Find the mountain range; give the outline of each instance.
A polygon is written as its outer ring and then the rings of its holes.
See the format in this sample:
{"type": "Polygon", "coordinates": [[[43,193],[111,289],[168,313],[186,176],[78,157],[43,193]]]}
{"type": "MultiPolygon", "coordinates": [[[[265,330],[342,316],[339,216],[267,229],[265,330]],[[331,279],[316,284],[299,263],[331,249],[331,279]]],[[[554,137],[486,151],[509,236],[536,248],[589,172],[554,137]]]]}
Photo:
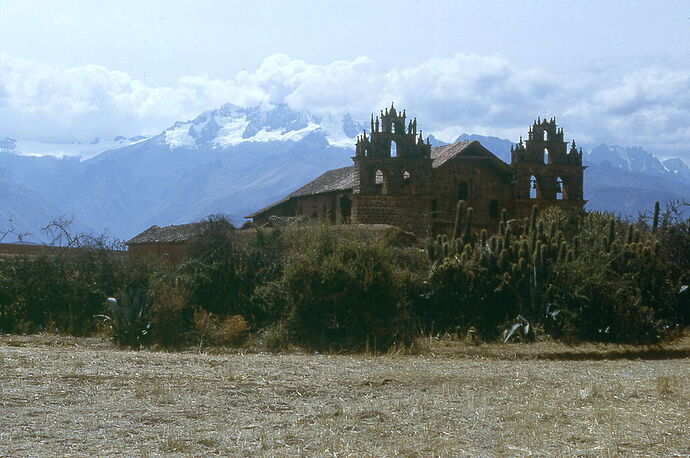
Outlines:
{"type": "MultiPolygon", "coordinates": [[[[104,139],[97,139],[86,144],[51,145],[18,141],[8,138],[0,140],[0,223],[8,227],[10,219],[17,232],[28,232],[30,240],[47,241],[39,229],[58,216],[73,215],[75,222],[73,230],[97,233],[105,232],[126,240],[152,225],[177,224],[197,220],[214,213],[225,213],[236,223],[241,223],[244,216],[283,196],[329,169],[350,165],[355,137],[364,127],[350,116],[320,116],[293,110],[285,105],[268,105],[246,108],[228,104],[200,115],[193,120],[176,123],[156,136],[104,139]]],[[[608,146],[602,143],[586,154],[585,198],[589,200],[588,208],[612,211],[633,216],[652,207],[655,200],[667,201],[690,198],[690,169],[682,160],[674,158],[661,161],[639,147],[608,146]]],[[[456,140],[477,140],[503,160],[509,163],[511,142],[497,137],[463,134],[456,140]]],[[[433,146],[445,143],[431,136],[433,146]]]]}

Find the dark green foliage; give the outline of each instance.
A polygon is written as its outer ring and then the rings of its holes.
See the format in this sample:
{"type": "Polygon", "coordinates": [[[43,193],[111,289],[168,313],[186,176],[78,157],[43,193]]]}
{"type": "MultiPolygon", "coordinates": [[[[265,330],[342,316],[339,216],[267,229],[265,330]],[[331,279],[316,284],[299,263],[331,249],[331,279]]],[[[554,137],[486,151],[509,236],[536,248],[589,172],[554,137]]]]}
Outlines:
{"type": "Polygon", "coordinates": [[[116,298],[109,298],[108,303],[109,307],[108,314],[103,316],[111,326],[113,341],[119,345],[124,346],[137,348],[149,341],[151,324],[151,300],[143,289],[132,287],[122,289],[116,298]]]}
{"type": "Polygon", "coordinates": [[[397,248],[390,240],[363,232],[338,232],[329,227],[311,225],[239,232],[221,217],[212,217],[193,247],[191,258],[178,266],[134,263],[98,245],[37,258],[0,258],[0,332],[21,333],[49,331],[81,335],[94,334],[106,315],[116,343],[135,347],[149,343],[169,347],[212,341],[237,344],[248,332],[273,349],[293,343],[315,349],[382,350],[391,345],[408,342],[415,333],[453,332],[473,328],[485,339],[500,338],[518,322],[529,329],[524,338],[546,333],[554,337],[640,343],[655,342],[690,323],[690,222],[675,205],[632,223],[605,213],[569,214],[551,208],[540,213],[536,209],[513,234],[503,210],[497,233],[473,233],[471,208],[460,202],[451,235],[428,240],[424,251],[416,247],[397,248]],[[106,297],[118,295],[117,308],[107,308],[106,297]]]}
{"type": "Polygon", "coordinates": [[[127,266],[122,256],[101,246],[92,246],[74,250],[65,250],[62,254],[36,257],[22,257],[0,258],[0,332],[29,333],[49,331],[81,336],[89,335],[96,331],[98,323],[94,316],[106,312],[105,300],[138,273],[135,266],[127,266]]]}
{"type": "Polygon", "coordinates": [[[208,312],[221,316],[241,315],[253,325],[261,324],[276,318],[273,310],[255,306],[253,296],[255,291],[259,285],[276,279],[280,276],[283,251],[283,240],[278,228],[269,233],[258,230],[252,241],[248,243],[246,237],[242,240],[230,223],[224,217],[212,217],[207,222],[207,228],[197,240],[192,248],[192,257],[177,269],[176,277],[188,290],[190,305],[200,307],[208,312]]]}
{"type": "Polygon", "coordinates": [[[297,343],[316,349],[369,349],[382,350],[403,340],[401,321],[404,319],[401,292],[405,290],[404,278],[394,260],[393,251],[380,243],[346,242],[324,229],[300,235],[294,234],[281,285],[284,289],[287,309],[285,320],[297,343]]]}
{"type": "Polygon", "coordinates": [[[689,305],[683,287],[690,282],[688,221],[677,217],[671,223],[667,214],[657,230],[644,224],[623,222],[610,215],[595,213],[575,217],[552,208],[539,215],[535,207],[529,220],[527,234],[511,239],[502,225],[489,242],[469,243],[458,249],[456,241],[439,239],[427,249],[433,264],[430,275],[428,301],[419,312],[426,330],[450,331],[459,327],[474,327],[488,337],[496,336],[503,323],[511,322],[518,314],[555,336],[568,336],[586,339],[637,342],[653,342],[663,337],[667,330],[687,324],[689,305]]]}

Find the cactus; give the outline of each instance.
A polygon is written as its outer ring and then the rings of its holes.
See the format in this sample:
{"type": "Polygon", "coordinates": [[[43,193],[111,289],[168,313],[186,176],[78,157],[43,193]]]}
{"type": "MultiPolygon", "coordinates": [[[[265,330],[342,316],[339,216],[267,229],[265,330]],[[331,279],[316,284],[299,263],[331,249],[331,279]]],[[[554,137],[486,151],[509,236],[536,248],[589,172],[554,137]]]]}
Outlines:
{"type": "Polygon", "coordinates": [[[453,238],[459,238],[462,232],[463,219],[465,215],[466,207],[466,203],[463,199],[457,202],[454,225],[453,230],[453,235],[452,233],[453,238]]]}
{"type": "Polygon", "coordinates": [[[658,228],[660,211],[660,205],[659,201],[655,202],[653,218],[652,232],[656,232],[657,228],[658,228]]]}
{"type": "Polygon", "coordinates": [[[635,233],[634,227],[631,223],[627,228],[626,239],[625,243],[628,245],[632,244],[634,241],[634,231],[635,233]]]}
{"type": "Polygon", "coordinates": [[[462,237],[463,243],[469,243],[472,238],[472,222],[473,208],[468,206],[465,213],[463,233],[462,237]]]}
{"type": "Polygon", "coordinates": [[[535,204],[532,208],[532,210],[529,222],[529,228],[528,230],[530,235],[534,230],[535,230],[537,222],[538,210],[538,208],[535,204]]]}
{"type": "Polygon", "coordinates": [[[606,251],[609,252],[611,251],[611,247],[615,239],[615,221],[616,220],[612,219],[609,221],[608,228],[608,232],[606,244],[606,251]]]}

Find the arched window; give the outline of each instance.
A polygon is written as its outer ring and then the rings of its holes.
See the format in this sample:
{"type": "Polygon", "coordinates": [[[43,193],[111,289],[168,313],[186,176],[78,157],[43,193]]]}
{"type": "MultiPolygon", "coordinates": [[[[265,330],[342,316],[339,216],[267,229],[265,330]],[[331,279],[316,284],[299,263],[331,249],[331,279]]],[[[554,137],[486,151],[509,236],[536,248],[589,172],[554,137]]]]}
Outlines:
{"type": "Polygon", "coordinates": [[[393,139],[391,142],[391,157],[397,157],[397,144],[393,139]]]}
{"type": "Polygon", "coordinates": [[[566,189],[565,184],[561,177],[558,177],[556,181],[556,199],[558,200],[562,200],[566,199],[567,194],[566,193],[566,189]]]}
{"type": "Polygon", "coordinates": [[[458,184],[458,200],[468,200],[469,194],[468,183],[463,181],[458,184]]]}
{"type": "Polygon", "coordinates": [[[549,152],[547,148],[545,148],[544,151],[544,162],[545,164],[549,164],[549,152]]]}
{"type": "Polygon", "coordinates": [[[543,139],[544,141],[548,141],[548,131],[546,130],[544,130],[543,135],[543,139]]]}
{"type": "Polygon", "coordinates": [[[376,192],[379,194],[387,194],[387,181],[386,177],[382,171],[378,169],[375,173],[375,178],[376,192]]]}
{"type": "Polygon", "coordinates": [[[411,194],[413,193],[412,188],[412,181],[410,173],[406,170],[403,174],[402,178],[403,188],[403,193],[406,194],[411,194]]]}
{"type": "Polygon", "coordinates": [[[534,175],[533,174],[530,178],[529,190],[530,194],[530,198],[533,199],[539,198],[541,193],[540,192],[538,181],[534,175]]]}
{"type": "Polygon", "coordinates": [[[395,123],[393,123],[395,122],[391,123],[391,133],[395,133],[395,123]]]}

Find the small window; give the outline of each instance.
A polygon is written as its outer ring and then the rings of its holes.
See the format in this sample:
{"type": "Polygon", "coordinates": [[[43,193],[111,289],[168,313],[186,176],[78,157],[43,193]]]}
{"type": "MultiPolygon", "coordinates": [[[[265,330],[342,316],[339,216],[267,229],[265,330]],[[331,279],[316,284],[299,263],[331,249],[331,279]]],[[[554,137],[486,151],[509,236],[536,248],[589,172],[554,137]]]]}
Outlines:
{"type": "Polygon", "coordinates": [[[498,200],[491,200],[489,206],[489,214],[490,218],[494,218],[492,219],[498,218],[499,214],[498,207],[498,200]]]}
{"type": "Polygon", "coordinates": [[[392,141],[391,142],[391,157],[397,157],[397,144],[394,140],[392,141]]]}
{"type": "Polygon", "coordinates": [[[529,194],[531,199],[535,199],[539,197],[540,195],[538,182],[535,176],[533,174],[530,178],[529,190],[529,194]]]}
{"type": "Polygon", "coordinates": [[[463,181],[458,184],[458,200],[468,200],[468,183],[463,181]]]}
{"type": "Polygon", "coordinates": [[[385,176],[381,170],[377,170],[375,174],[375,180],[376,192],[379,194],[387,194],[387,180],[385,176]]]}
{"type": "Polygon", "coordinates": [[[412,182],[410,173],[406,170],[403,174],[403,193],[406,194],[411,194],[412,190],[411,186],[412,182]]]}
{"type": "Polygon", "coordinates": [[[559,200],[563,200],[565,197],[565,185],[562,179],[563,178],[558,177],[556,181],[556,199],[559,200]]]}
{"type": "Polygon", "coordinates": [[[436,213],[437,211],[437,209],[438,203],[436,199],[433,199],[431,203],[431,207],[432,213],[436,213]]]}
{"type": "Polygon", "coordinates": [[[549,152],[547,148],[545,148],[544,151],[544,162],[545,164],[549,164],[549,152]]]}

